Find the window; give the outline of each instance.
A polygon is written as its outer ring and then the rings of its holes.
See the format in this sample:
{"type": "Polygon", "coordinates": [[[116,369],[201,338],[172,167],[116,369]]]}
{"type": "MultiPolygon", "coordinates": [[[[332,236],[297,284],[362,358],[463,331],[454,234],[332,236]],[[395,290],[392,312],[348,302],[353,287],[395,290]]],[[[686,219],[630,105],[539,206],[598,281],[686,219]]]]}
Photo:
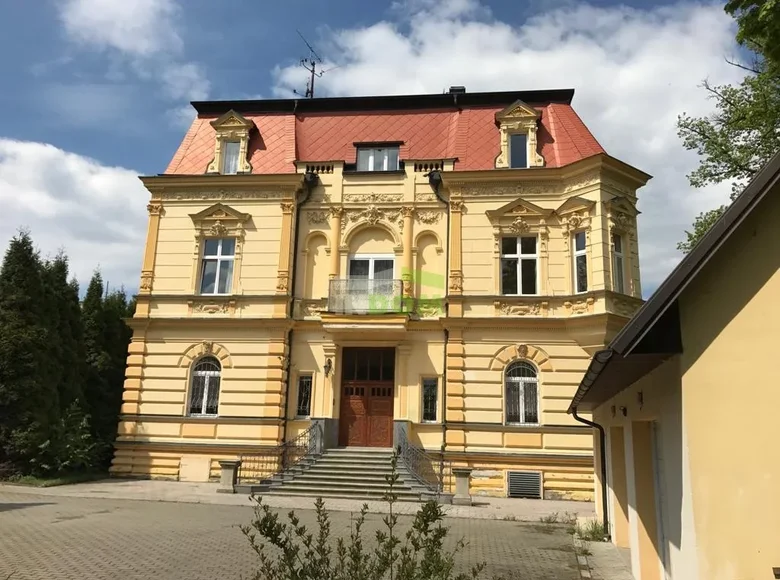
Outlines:
{"type": "Polygon", "coordinates": [[[222,174],[235,174],[238,172],[240,143],[237,141],[227,141],[223,143],[222,174]]]}
{"type": "Polygon", "coordinates": [[[204,357],[195,364],[192,371],[189,410],[189,415],[202,416],[217,416],[221,373],[221,365],[215,357],[204,357]]]}
{"type": "Polygon", "coordinates": [[[395,171],[399,169],[399,147],[393,147],[371,148],[358,148],[357,153],[357,171],[395,171]]]}
{"type": "Polygon", "coordinates": [[[422,405],[423,409],[422,420],[424,422],[437,422],[438,392],[438,378],[424,378],[422,386],[422,405]]]}
{"type": "Polygon", "coordinates": [[[501,239],[501,293],[505,295],[535,295],[538,291],[537,287],[538,269],[537,236],[523,236],[521,237],[505,237],[501,239]]]}
{"type": "Polygon", "coordinates": [[[298,388],[296,412],[296,417],[309,417],[311,413],[312,381],[312,375],[301,375],[298,379],[298,388]]]}
{"type": "Polygon", "coordinates": [[[622,238],[620,235],[613,233],[611,237],[613,256],[613,288],[615,292],[621,293],[625,293],[624,257],[622,245],[622,238]]]}
{"type": "Polygon", "coordinates": [[[507,369],[505,375],[505,423],[510,424],[539,424],[538,400],[539,402],[537,370],[529,363],[524,361],[518,361],[511,364],[507,369]]]}
{"type": "Polygon", "coordinates": [[[518,133],[509,135],[509,146],[510,168],[528,168],[527,142],[527,135],[523,133],[518,133]]]}
{"type": "Polygon", "coordinates": [[[209,295],[222,294],[230,294],[235,253],[235,239],[229,238],[221,239],[205,239],[201,275],[200,293],[209,295]]]}
{"type": "Polygon", "coordinates": [[[574,282],[575,293],[587,292],[588,288],[587,262],[586,247],[586,236],[585,232],[578,232],[574,234],[574,282]]]}

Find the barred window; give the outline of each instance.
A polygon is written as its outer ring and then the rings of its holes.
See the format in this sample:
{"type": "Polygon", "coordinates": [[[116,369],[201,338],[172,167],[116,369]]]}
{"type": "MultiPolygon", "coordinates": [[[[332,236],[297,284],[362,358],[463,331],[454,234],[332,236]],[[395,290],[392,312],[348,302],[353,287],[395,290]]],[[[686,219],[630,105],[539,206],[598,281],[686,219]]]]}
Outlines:
{"type": "Polygon", "coordinates": [[[422,403],[423,409],[422,422],[437,422],[438,392],[438,378],[424,378],[422,386],[422,403]]]}
{"type": "Polygon", "coordinates": [[[298,387],[296,413],[296,417],[309,417],[311,413],[312,381],[312,375],[302,375],[298,377],[298,387]]]}
{"type": "Polygon", "coordinates": [[[189,415],[200,416],[210,416],[217,415],[221,374],[221,365],[215,357],[204,357],[197,362],[193,368],[191,382],[189,410],[189,415]]]}
{"type": "Polygon", "coordinates": [[[524,361],[516,361],[507,368],[505,375],[505,424],[537,424],[539,420],[539,412],[538,407],[539,401],[537,372],[534,366],[524,361]]]}

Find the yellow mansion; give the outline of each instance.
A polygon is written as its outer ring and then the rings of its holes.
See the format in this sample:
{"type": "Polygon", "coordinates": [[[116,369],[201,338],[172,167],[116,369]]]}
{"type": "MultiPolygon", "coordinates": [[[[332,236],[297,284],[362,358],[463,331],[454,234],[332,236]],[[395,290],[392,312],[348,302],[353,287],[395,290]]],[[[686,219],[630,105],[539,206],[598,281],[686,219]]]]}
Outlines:
{"type": "MultiPolygon", "coordinates": [[[[571,108],[573,90],[471,93],[454,86],[447,93],[428,95],[208,102],[193,103],[198,114],[164,174],[141,178],[150,194],[148,230],[112,473],[206,482],[219,476],[219,461],[275,456],[317,432],[315,455],[353,448],[367,453],[393,447],[455,467],[470,467],[472,495],[593,499],[593,428],[566,413],[593,353],[603,349],[641,304],[636,225],[636,192],[650,176],[608,155],[571,108]]],[[[302,457],[285,457],[270,471],[287,469],[302,457]]]]}

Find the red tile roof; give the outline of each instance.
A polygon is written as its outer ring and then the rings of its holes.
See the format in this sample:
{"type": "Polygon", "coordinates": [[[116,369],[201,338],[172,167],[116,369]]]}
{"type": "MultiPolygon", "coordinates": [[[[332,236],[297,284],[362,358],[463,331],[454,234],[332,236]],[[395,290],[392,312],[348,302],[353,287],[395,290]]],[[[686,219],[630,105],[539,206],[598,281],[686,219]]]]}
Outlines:
{"type": "MultiPolygon", "coordinates": [[[[455,169],[460,170],[484,170],[493,168],[500,148],[498,128],[495,123],[495,114],[505,107],[487,106],[473,106],[460,109],[450,108],[393,111],[321,112],[253,114],[244,115],[256,124],[259,133],[253,133],[249,149],[250,161],[255,173],[291,173],[295,171],[294,161],[343,161],[354,164],[356,155],[355,142],[403,142],[400,149],[401,159],[425,160],[457,158],[455,169]]],[[[538,140],[539,149],[547,167],[558,167],[605,152],[569,104],[556,102],[531,105],[541,112],[538,140]]],[[[213,157],[215,133],[210,123],[214,116],[197,117],[165,172],[169,174],[202,174],[213,157]]]]}

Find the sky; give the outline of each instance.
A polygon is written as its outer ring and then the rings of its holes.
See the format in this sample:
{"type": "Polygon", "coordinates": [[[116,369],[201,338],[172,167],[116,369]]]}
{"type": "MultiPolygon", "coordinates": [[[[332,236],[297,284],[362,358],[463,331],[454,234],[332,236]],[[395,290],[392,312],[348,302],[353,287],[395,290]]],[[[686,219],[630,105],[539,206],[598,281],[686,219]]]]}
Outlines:
{"type": "Polygon", "coordinates": [[[696,154],[684,150],[676,130],[677,116],[683,112],[698,116],[710,113],[714,106],[700,86],[705,78],[716,84],[740,82],[742,72],[725,61],[737,55],[734,21],[723,11],[723,2],[687,1],[682,2],[533,0],[287,0],[283,2],[240,0],[35,0],[0,0],[0,79],[0,204],[0,248],[21,228],[28,229],[44,257],[65,249],[74,274],[84,286],[97,267],[112,288],[137,289],[147,221],[146,206],[149,196],[137,177],[163,172],[194,115],[191,100],[288,97],[305,88],[306,73],[297,62],[309,54],[296,29],[314,45],[329,70],[317,81],[316,96],[439,93],[452,85],[465,85],[469,91],[575,88],[573,106],[609,154],[655,176],[639,193],[639,241],[644,294],[646,298],[682,258],[675,246],[698,213],[727,201],[731,184],[692,190],[685,176],[698,164],[696,154]]]}

